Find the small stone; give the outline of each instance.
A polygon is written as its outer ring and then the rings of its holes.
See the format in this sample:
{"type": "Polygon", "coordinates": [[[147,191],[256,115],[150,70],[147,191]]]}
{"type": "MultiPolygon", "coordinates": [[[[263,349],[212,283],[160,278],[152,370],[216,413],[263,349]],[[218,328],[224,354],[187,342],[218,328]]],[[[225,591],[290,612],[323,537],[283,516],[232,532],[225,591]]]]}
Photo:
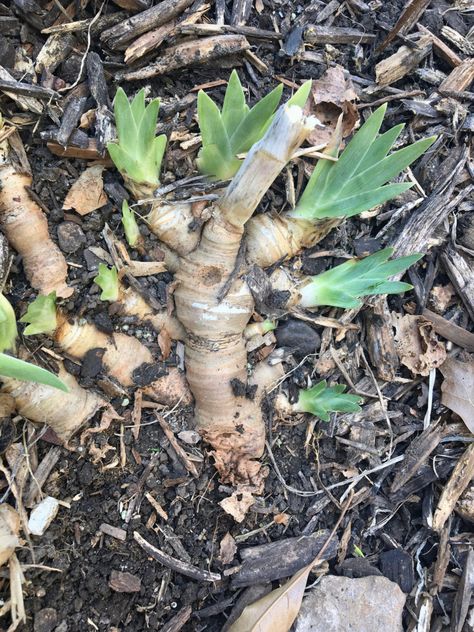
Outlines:
{"type": "Polygon", "coordinates": [[[352,579],[345,577],[325,576],[315,588],[303,599],[303,603],[295,625],[294,632],[381,632],[403,632],[402,619],[402,613],[406,597],[398,585],[383,577],[371,576],[358,579],[352,579]]]}
{"type": "Polygon", "coordinates": [[[34,620],[34,632],[52,632],[57,625],[58,619],[57,611],[52,608],[44,608],[36,613],[34,620]]]}
{"type": "Polygon", "coordinates": [[[116,592],[123,593],[130,593],[139,592],[141,588],[141,582],[140,578],[130,573],[113,570],[110,577],[109,582],[109,587],[116,592]]]}
{"type": "Polygon", "coordinates": [[[54,497],[46,496],[32,511],[28,523],[28,527],[31,534],[39,536],[43,535],[46,530],[57,515],[59,508],[59,503],[54,497]]]}
{"type": "Polygon", "coordinates": [[[86,238],[83,231],[79,225],[73,222],[64,222],[57,228],[57,233],[59,245],[62,251],[66,253],[73,253],[86,244],[86,238]]]}
{"type": "Polygon", "coordinates": [[[301,357],[317,352],[321,343],[320,335],[311,327],[307,324],[299,320],[289,319],[277,328],[275,333],[277,341],[279,347],[284,347],[290,351],[296,356],[301,357]]]}

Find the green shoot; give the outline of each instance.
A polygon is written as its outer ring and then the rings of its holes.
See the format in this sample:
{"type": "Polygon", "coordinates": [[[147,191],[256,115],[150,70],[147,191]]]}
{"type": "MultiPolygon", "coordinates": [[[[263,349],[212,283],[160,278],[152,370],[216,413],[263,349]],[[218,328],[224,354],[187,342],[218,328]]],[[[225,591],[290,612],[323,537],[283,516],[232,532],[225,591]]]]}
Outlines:
{"type": "Polygon", "coordinates": [[[102,290],[100,297],[102,301],[116,302],[119,297],[119,287],[117,270],[114,266],[110,268],[101,262],[98,267],[98,273],[94,280],[94,281],[102,290]]]}
{"type": "Polygon", "coordinates": [[[402,293],[412,288],[411,284],[394,281],[389,281],[388,278],[403,272],[420,259],[423,255],[417,254],[389,260],[393,252],[393,248],[386,248],[363,259],[352,259],[323,273],[313,277],[300,288],[300,303],[303,307],[330,306],[346,308],[356,308],[362,304],[361,298],[368,295],[391,294],[402,293]]]}
{"type": "MultiPolygon", "coordinates": [[[[243,161],[236,156],[248,152],[253,145],[262,138],[268,127],[279,104],[284,86],[280,85],[264,97],[251,110],[246,103],[243,89],[235,69],[231,74],[226,91],[222,111],[205,92],[200,91],[198,97],[198,116],[202,142],[202,146],[197,161],[198,168],[203,173],[217,179],[224,180],[233,178],[243,161]]],[[[290,105],[304,106],[311,88],[311,81],[306,81],[289,101],[290,105]]]]}
{"type": "Polygon", "coordinates": [[[19,380],[47,385],[65,392],[69,391],[67,385],[55,375],[47,370],[30,363],[8,355],[4,353],[0,353],[0,376],[8,377],[19,380]]]}
{"type": "Polygon", "coordinates": [[[346,386],[338,384],[334,386],[328,387],[325,380],[310,388],[300,391],[297,403],[293,406],[293,410],[300,412],[308,412],[318,417],[324,421],[329,421],[329,412],[339,412],[346,413],[359,412],[361,409],[359,405],[362,401],[362,398],[358,396],[344,393],[346,386]]]}
{"type": "MultiPolygon", "coordinates": [[[[399,125],[380,135],[379,133],[387,106],[383,105],[372,114],[347,145],[337,162],[326,160],[319,160],[307,185],[295,209],[289,213],[290,217],[310,220],[333,217],[349,217],[377,206],[399,195],[411,187],[412,183],[386,184],[395,177],[430,148],[436,137],[431,137],[421,140],[388,155],[404,126],[399,125]]],[[[332,141],[326,150],[329,156],[338,156],[341,139],[340,120],[332,141]]]]}
{"type": "Polygon", "coordinates": [[[13,308],[10,303],[3,294],[0,293],[0,352],[7,351],[14,351],[16,346],[17,331],[16,318],[13,308]]]}
{"type": "Polygon", "coordinates": [[[114,102],[114,109],[118,138],[118,142],[109,143],[107,147],[111,158],[120,173],[125,177],[140,185],[148,185],[156,188],[159,184],[159,177],[162,160],[166,145],[166,135],[155,136],[159,105],[159,99],[154,99],[145,108],[145,94],[143,88],[130,103],[123,89],[118,88],[114,102]]]}
{"type": "Polygon", "coordinates": [[[126,239],[128,243],[132,248],[135,247],[141,236],[134,212],[130,210],[127,200],[123,200],[122,207],[122,224],[124,228],[126,239]]]}
{"type": "Polygon", "coordinates": [[[45,384],[68,393],[68,387],[56,376],[52,373],[38,366],[11,356],[2,352],[7,350],[14,351],[17,334],[16,320],[13,308],[7,299],[0,293],[0,376],[10,377],[19,380],[45,384]]]}
{"type": "Polygon", "coordinates": [[[25,323],[30,323],[24,330],[24,335],[32,335],[44,333],[51,333],[55,331],[57,327],[56,308],[56,294],[54,291],[46,296],[40,295],[29,305],[26,313],[19,322],[25,323]]]}

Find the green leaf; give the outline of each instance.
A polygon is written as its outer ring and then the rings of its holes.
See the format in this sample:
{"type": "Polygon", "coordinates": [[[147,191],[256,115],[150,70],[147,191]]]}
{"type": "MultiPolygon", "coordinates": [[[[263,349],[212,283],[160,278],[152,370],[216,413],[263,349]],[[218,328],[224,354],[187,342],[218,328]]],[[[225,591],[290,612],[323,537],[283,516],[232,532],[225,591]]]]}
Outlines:
{"type": "Polygon", "coordinates": [[[135,144],[138,133],[137,125],[128,99],[126,94],[122,88],[118,88],[114,101],[114,112],[119,144],[127,151],[131,154],[131,149],[135,144]]]}
{"type": "Polygon", "coordinates": [[[434,141],[436,137],[432,137],[415,142],[408,146],[393,153],[352,178],[349,183],[343,186],[341,194],[348,197],[357,193],[376,189],[398,175],[402,171],[424,153],[431,145],[434,141]]]}
{"type": "Polygon", "coordinates": [[[35,365],[10,356],[0,352],[0,375],[14,379],[47,385],[68,393],[69,390],[65,383],[52,373],[42,368],[35,365]]]}
{"type": "MultiPolygon", "coordinates": [[[[404,169],[425,152],[434,141],[434,137],[424,139],[388,155],[388,153],[398,137],[403,127],[399,125],[378,136],[386,106],[382,106],[373,113],[349,143],[336,163],[320,159],[295,209],[288,214],[292,217],[311,220],[327,217],[348,217],[372,208],[387,201],[413,185],[406,183],[382,186],[401,173],[404,169]]],[[[337,156],[338,139],[333,139],[331,147],[332,155],[337,156]]]]}
{"type": "Polygon", "coordinates": [[[55,331],[57,327],[56,306],[56,292],[53,292],[46,296],[40,295],[29,305],[26,314],[20,318],[20,322],[25,323],[30,323],[24,330],[24,335],[34,335],[44,333],[51,333],[55,331]]]}
{"type": "Polygon", "coordinates": [[[312,84],[312,80],[308,80],[298,89],[292,97],[288,100],[286,105],[289,106],[295,105],[300,107],[303,109],[305,106],[308,98],[311,91],[312,84]]]}
{"type": "Polygon", "coordinates": [[[0,351],[11,350],[12,352],[15,348],[16,339],[18,335],[16,321],[16,317],[13,308],[8,300],[4,295],[0,293],[0,351]]]}
{"type": "Polygon", "coordinates": [[[352,308],[360,306],[362,297],[371,295],[392,294],[403,292],[412,288],[409,284],[387,280],[392,276],[402,273],[422,257],[424,255],[416,254],[392,260],[388,259],[393,253],[393,249],[386,248],[363,259],[352,259],[321,274],[313,277],[300,287],[300,304],[305,307],[328,306],[347,308],[352,308]]]}
{"type": "Polygon", "coordinates": [[[310,413],[320,418],[324,421],[329,421],[329,413],[334,412],[350,413],[355,412],[359,412],[361,409],[359,404],[362,402],[362,398],[358,396],[344,393],[346,386],[337,384],[328,388],[326,381],[323,381],[313,387],[305,390],[301,390],[299,394],[299,398],[294,408],[298,411],[310,413]]]}
{"type": "Polygon", "coordinates": [[[248,108],[246,104],[244,92],[237,71],[233,70],[230,76],[224,99],[222,111],[222,121],[229,138],[231,136],[248,112],[248,108]]]}
{"type": "MultiPolygon", "coordinates": [[[[413,183],[409,182],[386,185],[377,189],[361,193],[347,198],[331,201],[318,207],[318,217],[349,217],[371,209],[401,194],[412,187],[413,183]]],[[[291,213],[292,217],[310,218],[314,210],[309,207],[302,207],[291,213]]]]}
{"type": "Polygon", "coordinates": [[[135,216],[134,212],[130,210],[127,200],[123,200],[122,207],[122,224],[124,228],[125,235],[128,243],[131,247],[135,247],[140,237],[140,232],[135,216]]]}
{"type": "Polygon", "coordinates": [[[213,101],[205,92],[201,90],[198,95],[198,115],[203,147],[211,145],[215,145],[219,148],[222,155],[231,155],[229,138],[225,129],[219,109],[213,101]]]}
{"type": "Polygon", "coordinates": [[[161,136],[155,139],[155,133],[159,108],[159,99],[154,99],[145,108],[145,94],[143,89],[136,95],[131,105],[123,89],[119,88],[115,96],[114,107],[118,138],[118,142],[109,143],[107,147],[111,158],[121,174],[139,184],[158,186],[160,167],[166,143],[166,137],[161,136]]]}
{"type": "Polygon", "coordinates": [[[215,177],[219,180],[226,180],[232,178],[238,170],[242,162],[235,158],[220,153],[220,148],[214,144],[201,148],[196,163],[201,173],[215,177]]]}
{"type": "Polygon", "coordinates": [[[233,155],[249,151],[252,146],[262,137],[268,121],[274,113],[280,101],[283,89],[281,84],[264,97],[251,109],[230,138],[230,142],[231,150],[233,155]]]}
{"type": "Polygon", "coordinates": [[[98,267],[98,275],[94,278],[94,282],[101,288],[102,292],[99,298],[104,301],[116,302],[119,297],[119,289],[117,269],[114,267],[110,268],[101,262],[98,267]]]}
{"type": "Polygon", "coordinates": [[[145,91],[143,87],[135,96],[131,103],[131,109],[134,120],[138,122],[141,120],[145,112],[145,91]]]}

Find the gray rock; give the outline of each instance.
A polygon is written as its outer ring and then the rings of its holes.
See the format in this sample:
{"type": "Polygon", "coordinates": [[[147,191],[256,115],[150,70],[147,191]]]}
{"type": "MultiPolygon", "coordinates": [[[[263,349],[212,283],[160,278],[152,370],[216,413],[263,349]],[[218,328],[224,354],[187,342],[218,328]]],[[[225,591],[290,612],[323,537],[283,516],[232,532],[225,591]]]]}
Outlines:
{"type": "Polygon", "coordinates": [[[302,357],[314,353],[320,348],[321,340],[319,335],[314,329],[304,322],[296,319],[290,319],[280,325],[275,332],[277,341],[279,347],[284,347],[289,350],[297,357],[302,357]]]}
{"type": "Polygon", "coordinates": [[[325,576],[317,586],[305,597],[299,614],[295,624],[294,632],[403,632],[402,621],[402,613],[406,597],[398,585],[383,577],[372,576],[356,579],[334,576],[325,576]]]}
{"type": "Polygon", "coordinates": [[[66,221],[59,225],[57,232],[59,245],[62,251],[66,253],[73,253],[75,252],[86,243],[86,238],[84,232],[78,224],[66,221]]]}
{"type": "Polygon", "coordinates": [[[52,632],[57,625],[58,621],[58,617],[56,609],[51,608],[44,608],[36,613],[34,620],[34,632],[52,632]]]}

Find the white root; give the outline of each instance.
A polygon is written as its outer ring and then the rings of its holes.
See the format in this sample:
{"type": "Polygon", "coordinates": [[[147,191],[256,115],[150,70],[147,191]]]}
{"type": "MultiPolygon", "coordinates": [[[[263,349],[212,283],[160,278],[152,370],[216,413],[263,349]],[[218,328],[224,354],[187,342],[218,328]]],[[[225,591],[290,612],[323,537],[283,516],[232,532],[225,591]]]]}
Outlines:
{"type": "Polygon", "coordinates": [[[192,203],[186,202],[179,202],[167,203],[164,201],[157,201],[152,204],[151,211],[146,218],[149,228],[159,239],[173,250],[180,255],[185,255],[194,250],[199,242],[201,230],[193,230],[192,225],[195,219],[192,203]]]}
{"type": "Polygon", "coordinates": [[[82,359],[90,350],[99,348],[105,350],[102,360],[104,367],[108,374],[116,379],[124,387],[134,386],[133,372],[145,363],[151,363],[153,359],[151,352],[134,337],[119,333],[108,335],[100,331],[93,325],[87,323],[81,324],[75,321],[70,322],[63,317],[58,317],[58,327],[55,333],[55,339],[60,348],[75,358],[82,359]]]}
{"type": "Polygon", "coordinates": [[[155,311],[136,290],[131,287],[127,288],[120,286],[118,303],[119,303],[123,314],[130,316],[137,316],[141,321],[148,322],[158,332],[165,328],[169,336],[174,340],[180,340],[184,339],[185,333],[183,328],[179,321],[174,317],[168,314],[166,310],[155,311]]]}
{"type": "Polygon", "coordinates": [[[44,423],[51,427],[61,440],[66,441],[76,432],[87,423],[100,408],[106,405],[105,401],[91,391],[83,389],[77,382],[61,365],[58,377],[70,388],[68,393],[59,390],[49,386],[2,377],[4,391],[10,394],[14,399],[18,413],[24,417],[36,423],[44,423]]]}

